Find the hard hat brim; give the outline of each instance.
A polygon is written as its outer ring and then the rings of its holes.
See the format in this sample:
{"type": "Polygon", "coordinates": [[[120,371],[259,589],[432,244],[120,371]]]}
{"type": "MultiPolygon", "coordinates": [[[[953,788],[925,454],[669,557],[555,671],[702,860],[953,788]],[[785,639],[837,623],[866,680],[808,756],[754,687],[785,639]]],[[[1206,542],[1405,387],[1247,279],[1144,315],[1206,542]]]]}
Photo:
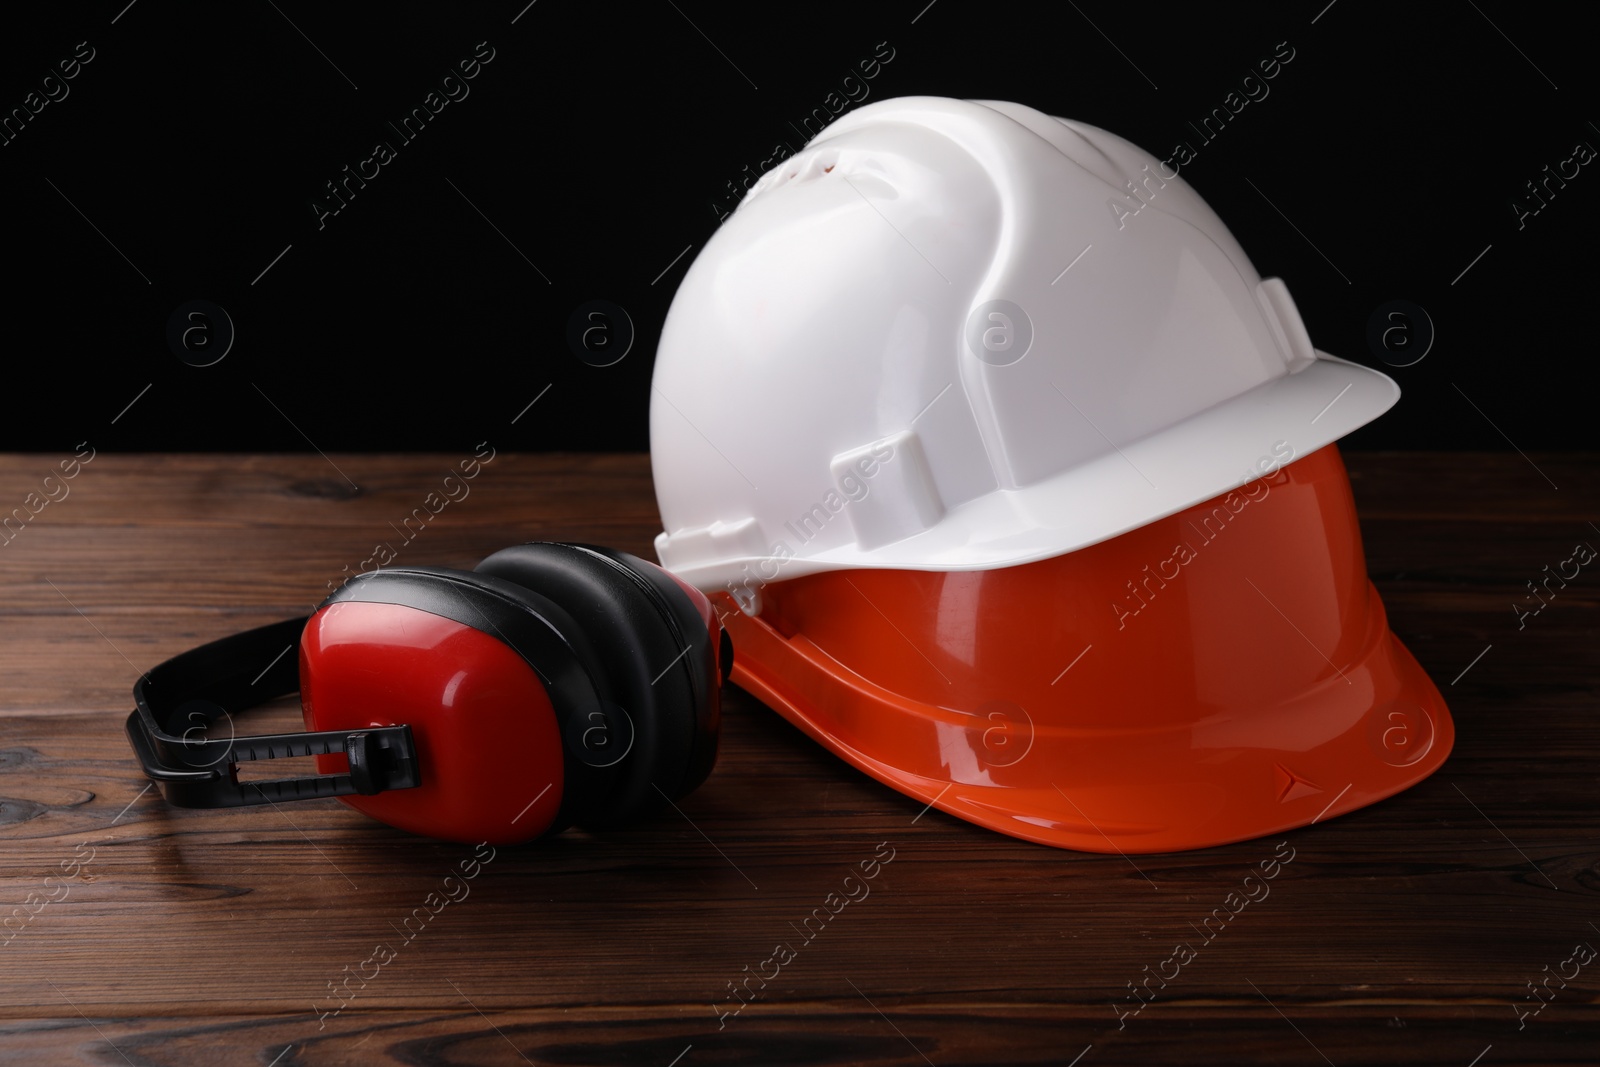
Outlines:
{"type": "MultiPolygon", "coordinates": [[[[761,653],[744,654],[752,644],[770,644],[775,660],[790,643],[759,620],[740,615],[735,640],[743,658],[736,658],[731,680],[774,709],[833,754],[868,775],[915,800],[987,829],[1042,845],[1098,853],[1141,854],[1192,850],[1252,839],[1333,819],[1398,794],[1428,777],[1442,765],[1454,745],[1453,722],[1436,687],[1408,650],[1384,628],[1362,663],[1345,669],[1360,691],[1353,695],[1335,680],[1294,708],[1265,708],[1258,716],[1229,724],[1243,737],[1255,731],[1255,743],[1225,747],[1212,760],[1196,761],[1181,769],[1154,759],[1142,768],[1137,755],[1129,756],[1126,785],[1086,788],[1052,778],[1047,769],[1033,786],[954,782],[948,777],[897,766],[846,744],[824,705],[760,666],[761,653]],[[1276,723],[1295,716],[1354,720],[1352,729],[1304,751],[1272,742],[1276,723]],[[1416,752],[1374,759],[1374,751],[1384,747],[1384,731],[1396,731],[1389,746],[1414,744],[1416,752]],[[1403,709],[1404,719],[1389,719],[1381,704],[1403,709]],[[1377,689],[1394,695],[1378,702],[1370,694],[1377,689]]],[[[823,676],[832,670],[822,661],[808,667],[823,676]]]]}
{"type": "Polygon", "coordinates": [[[1113,448],[1058,475],[1024,487],[991,492],[950,508],[937,525],[892,543],[865,550],[853,541],[799,555],[776,555],[763,552],[731,554],[707,541],[697,547],[679,546],[667,532],[656,537],[656,550],[664,565],[686,581],[708,592],[757,574],[777,574],[784,580],[836,569],[976,570],[1019,565],[1077,550],[1117,536],[1250,482],[1293,458],[1308,455],[1378,417],[1399,399],[1399,386],[1383,373],[1318,351],[1316,359],[1150,436],[1113,448]]]}

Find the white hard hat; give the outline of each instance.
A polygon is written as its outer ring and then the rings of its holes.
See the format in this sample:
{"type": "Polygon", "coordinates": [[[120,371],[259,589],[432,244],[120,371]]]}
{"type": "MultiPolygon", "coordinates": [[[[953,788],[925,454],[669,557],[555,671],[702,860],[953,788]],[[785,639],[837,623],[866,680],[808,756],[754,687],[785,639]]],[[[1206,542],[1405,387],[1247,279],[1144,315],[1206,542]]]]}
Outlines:
{"type": "Polygon", "coordinates": [[[841,568],[968,570],[1012,566],[1066,553],[1134,529],[1255,479],[1290,456],[1305,456],[1383,413],[1399,396],[1388,376],[1315,350],[1283,282],[1260,277],[1232,236],[1192,188],[1149,154],[1109,132],[1010,103],[910,96],[873,103],[846,115],[757,183],[696,258],[670,307],[656,356],[650,422],[654,482],[665,529],[654,542],[663,565],[701,590],[739,589],[745,610],[757,611],[760,584],[841,568]]]}

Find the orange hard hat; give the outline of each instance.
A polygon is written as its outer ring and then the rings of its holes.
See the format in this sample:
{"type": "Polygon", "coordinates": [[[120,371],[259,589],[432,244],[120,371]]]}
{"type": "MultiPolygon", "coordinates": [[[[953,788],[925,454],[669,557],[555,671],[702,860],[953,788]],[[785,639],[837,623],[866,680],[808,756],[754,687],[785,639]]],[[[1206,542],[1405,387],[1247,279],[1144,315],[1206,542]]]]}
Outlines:
{"type": "Polygon", "coordinates": [[[1142,853],[1206,847],[1322,821],[1393,795],[1440,767],[1454,742],[1451,719],[1436,687],[1389,629],[1384,609],[1368,579],[1348,477],[1335,445],[1330,444],[1239,488],[1079,550],[1014,566],[966,570],[836,569],[762,585],[760,614],[744,613],[726,591],[715,596],[737,650],[732,678],[842,759],[898,790],[975,824],[1031,841],[1087,851],[1142,853]]]}

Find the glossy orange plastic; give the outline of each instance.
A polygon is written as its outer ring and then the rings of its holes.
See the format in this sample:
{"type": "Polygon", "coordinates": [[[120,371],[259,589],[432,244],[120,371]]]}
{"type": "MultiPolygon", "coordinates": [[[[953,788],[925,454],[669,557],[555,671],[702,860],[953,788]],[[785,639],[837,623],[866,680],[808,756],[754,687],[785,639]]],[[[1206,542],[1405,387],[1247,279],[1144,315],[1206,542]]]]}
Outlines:
{"type": "Polygon", "coordinates": [[[1076,552],[1016,567],[976,571],[836,570],[765,585],[758,617],[744,615],[725,592],[717,600],[737,651],[731,677],[847,762],[919,801],[990,829],[1043,844],[1087,851],[1141,853],[1190,849],[1247,839],[1330,819],[1400,792],[1438,769],[1453,745],[1453,722],[1436,687],[1389,629],[1379,596],[1368,581],[1348,476],[1331,444],[1235,491],[1076,552]]]}

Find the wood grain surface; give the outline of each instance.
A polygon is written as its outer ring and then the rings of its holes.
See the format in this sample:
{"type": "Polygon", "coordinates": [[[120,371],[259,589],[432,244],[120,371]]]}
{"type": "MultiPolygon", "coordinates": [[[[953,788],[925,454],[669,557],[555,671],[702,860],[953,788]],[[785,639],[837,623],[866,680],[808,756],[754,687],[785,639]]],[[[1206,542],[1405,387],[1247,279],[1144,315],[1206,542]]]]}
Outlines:
{"type": "MultiPolygon", "coordinates": [[[[102,453],[0,549],[0,918],[0,1062],[95,1064],[679,1064],[1339,1064],[1593,1064],[1600,1060],[1600,959],[1534,1000],[1528,984],[1571,969],[1575,945],[1600,946],[1600,716],[1597,711],[1600,568],[1586,569],[1520,629],[1511,605],[1580,541],[1600,542],[1600,480],[1594,455],[1348,454],[1370,569],[1397,632],[1443,689],[1458,727],[1456,750],[1439,774],[1391,800],[1272,840],[1133,859],[1056,850],[1008,839],[931,810],[843,765],[742,691],[728,696],[721,759],[710,781],[678,807],[631,829],[497,851],[449,905],[404,925],[474,850],[403,835],[329,800],[261,810],[169,809],[138,771],[121,729],[137,673],[197,642],[308,610],[433,490],[464,455],[120,455],[102,453]],[[860,861],[892,852],[866,897],[845,907],[737,1015],[729,987],[757,969],[860,861]],[[1294,854],[1270,890],[1207,943],[1193,929],[1282,840],[1294,854]],[[1199,943],[1194,959],[1136,1015],[1128,990],[1182,943],[1199,943]]],[[[499,546],[540,537],[606,543],[647,557],[659,523],[644,455],[499,455],[399,553],[399,562],[467,567],[499,546]]],[[[0,514],[23,503],[61,456],[0,456],[0,514]]]]}

